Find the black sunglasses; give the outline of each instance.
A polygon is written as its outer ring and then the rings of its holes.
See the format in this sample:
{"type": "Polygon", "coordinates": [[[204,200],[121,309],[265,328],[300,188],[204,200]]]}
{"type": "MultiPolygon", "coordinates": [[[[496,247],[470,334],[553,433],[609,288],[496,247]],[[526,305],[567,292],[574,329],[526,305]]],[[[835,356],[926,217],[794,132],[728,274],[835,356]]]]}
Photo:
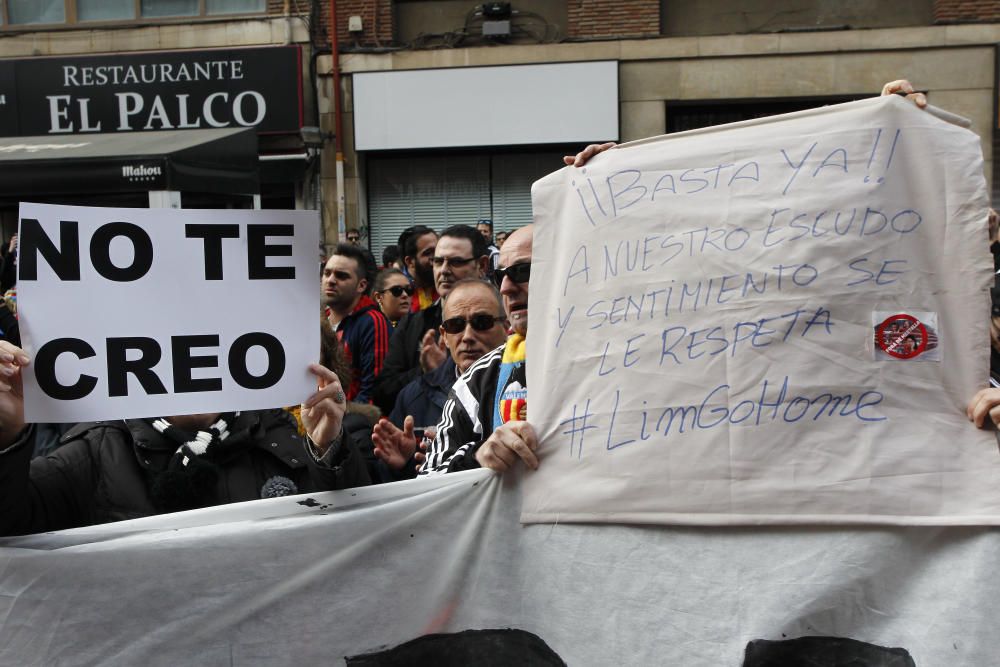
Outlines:
{"type": "Polygon", "coordinates": [[[404,286],[397,285],[395,286],[389,287],[384,290],[381,290],[380,293],[390,292],[395,298],[399,298],[404,293],[410,296],[412,296],[414,292],[414,288],[410,285],[404,286]]]}
{"type": "Polygon", "coordinates": [[[460,268],[476,260],[475,257],[464,258],[450,257],[442,257],[434,256],[431,263],[436,267],[442,267],[445,263],[454,268],[460,268]]]}
{"type": "Polygon", "coordinates": [[[467,324],[471,324],[474,330],[484,332],[492,329],[497,322],[502,321],[502,318],[485,314],[477,314],[468,319],[460,316],[447,319],[442,322],[441,327],[446,333],[453,334],[459,334],[465,330],[467,324]]]}
{"type": "Polygon", "coordinates": [[[509,277],[512,282],[522,284],[529,281],[531,265],[530,261],[522,263],[515,264],[509,267],[495,269],[493,273],[493,280],[497,287],[501,286],[504,276],[509,277]]]}

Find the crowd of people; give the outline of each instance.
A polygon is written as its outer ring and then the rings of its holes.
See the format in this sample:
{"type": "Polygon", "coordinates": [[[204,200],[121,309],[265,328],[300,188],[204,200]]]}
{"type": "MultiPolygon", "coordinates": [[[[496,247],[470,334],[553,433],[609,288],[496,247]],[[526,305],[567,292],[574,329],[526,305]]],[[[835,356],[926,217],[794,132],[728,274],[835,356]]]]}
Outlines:
{"type": "MultiPolygon", "coordinates": [[[[520,463],[536,469],[538,437],[526,419],[528,306],[534,230],[531,224],[508,233],[495,231],[489,220],[437,230],[420,225],[407,228],[378,264],[351,228],[322,265],[319,362],[309,366],[317,389],[298,406],[217,414],[179,415],[68,425],[52,434],[51,425],[25,424],[21,372],[31,361],[20,346],[14,317],[9,326],[0,309],[0,485],[0,535],[24,534],[294,493],[339,489],[483,467],[502,472],[520,463]]],[[[994,307],[993,386],[978,393],[968,406],[968,417],[978,426],[1000,422],[1000,316],[994,307]]],[[[927,100],[903,80],[886,84],[882,94],[902,94],[922,108],[927,100]]],[[[563,161],[577,168],[615,144],[592,145],[563,161]]],[[[1,273],[5,276],[16,261],[16,244],[11,244],[1,273]]],[[[993,224],[990,239],[996,257],[1000,257],[1000,234],[993,224]]]]}

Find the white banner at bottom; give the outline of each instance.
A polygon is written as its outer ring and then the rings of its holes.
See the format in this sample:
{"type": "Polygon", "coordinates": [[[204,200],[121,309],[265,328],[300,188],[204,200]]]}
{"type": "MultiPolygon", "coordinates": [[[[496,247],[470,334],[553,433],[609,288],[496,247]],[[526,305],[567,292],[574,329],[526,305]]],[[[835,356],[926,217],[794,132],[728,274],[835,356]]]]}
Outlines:
{"type": "Polygon", "coordinates": [[[0,665],[103,664],[174,665],[383,664],[394,655],[410,664],[442,655],[495,664],[650,665],[728,666],[801,663],[808,656],[851,658],[856,665],[992,665],[1000,649],[994,621],[1000,611],[1000,582],[992,575],[1000,534],[990,528],[691,528],[608,525],[519,525],[520,480],[474,471],[377,487],[260,501],[121,523],[0,541],[0,665]]]}

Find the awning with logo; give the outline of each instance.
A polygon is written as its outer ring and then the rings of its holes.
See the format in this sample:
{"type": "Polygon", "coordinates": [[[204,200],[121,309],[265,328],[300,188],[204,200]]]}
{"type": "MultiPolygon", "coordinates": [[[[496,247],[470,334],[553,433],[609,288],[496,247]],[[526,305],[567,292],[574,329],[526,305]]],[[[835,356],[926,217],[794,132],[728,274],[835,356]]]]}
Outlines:
{"type": "Polygon", "coordinates": [[[28,200],[33,196],[105,192],[109,193],[167,191],[231,194],[256,194],[260,192],[256,131],[252,128],[210,129],[0,138],[0,196],[28,200]]]}

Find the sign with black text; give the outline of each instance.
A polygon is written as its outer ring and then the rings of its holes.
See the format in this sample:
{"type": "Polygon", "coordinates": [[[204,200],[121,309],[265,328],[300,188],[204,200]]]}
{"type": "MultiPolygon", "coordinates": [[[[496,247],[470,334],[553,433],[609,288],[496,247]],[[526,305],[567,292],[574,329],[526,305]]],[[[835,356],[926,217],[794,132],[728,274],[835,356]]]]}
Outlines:
{"type": "Polygon", "coordinates": [[[300,403],[316,388],[307,367],[319,353],[317,247],[319,242],[317,213],[310,211],[243,211],[100,208],[20,204],[18,285],[19,315],[24,348],[32,360],[24,379],[25,415],[27,422],[70,422],[267,408],[300,403]]]}

